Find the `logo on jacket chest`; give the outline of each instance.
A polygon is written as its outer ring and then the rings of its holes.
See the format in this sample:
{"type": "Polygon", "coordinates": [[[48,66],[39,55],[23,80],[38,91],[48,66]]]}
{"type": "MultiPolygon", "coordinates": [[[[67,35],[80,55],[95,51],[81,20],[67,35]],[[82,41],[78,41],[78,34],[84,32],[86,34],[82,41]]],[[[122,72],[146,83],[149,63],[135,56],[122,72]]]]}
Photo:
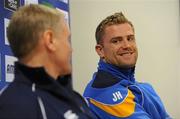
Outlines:
{"type": "Polygon", "coordinates": [[[64,113],[64,118],[67,119],[78,119],[79,118],[77,114],[72,112],[72,110],[69,110],[64,113]]]}
{"type": "Polygon", "coordinates": [[[120,91],[117,91],[111,94],[113,95],[112,99],[114,102],[115,102],[119,100],[123,99],[123,97],[120,91]]]}

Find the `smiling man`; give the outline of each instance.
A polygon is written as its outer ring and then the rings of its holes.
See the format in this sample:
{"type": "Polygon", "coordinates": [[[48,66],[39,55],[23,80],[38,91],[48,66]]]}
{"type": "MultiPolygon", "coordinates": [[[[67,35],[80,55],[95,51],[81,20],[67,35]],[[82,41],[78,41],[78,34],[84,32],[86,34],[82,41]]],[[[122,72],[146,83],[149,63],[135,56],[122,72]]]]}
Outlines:
{"type": "Polygon", "coordinates": [[[138,55],[137,45],[136,47],[135,33],[133,25],[122,13],[116,13],[110,16],[109,16],[101,22],[98,26],[96,30],[96,53],[100,56],[100,60],[98,66],[98,71],[94,73],[93,78],[87,86],[84,93],[84,97],[86,98],[89,103],[91,109],[98,115],[100,119],[170,119],[169,115],[167,114],[159,96],[156,93],[150,84],[144,83],[140,83],[136,81],[134,75],[135,67],[138,55]]]}

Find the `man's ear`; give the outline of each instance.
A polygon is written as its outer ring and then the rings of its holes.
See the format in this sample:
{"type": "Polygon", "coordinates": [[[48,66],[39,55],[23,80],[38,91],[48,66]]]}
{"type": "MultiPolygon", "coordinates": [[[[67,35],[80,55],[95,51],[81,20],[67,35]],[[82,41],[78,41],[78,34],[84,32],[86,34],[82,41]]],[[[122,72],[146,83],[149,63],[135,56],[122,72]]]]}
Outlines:
{"type": "Polygon", "coordinates": [[[95,47],[97,53],[100,57],[101,58],[103,59],[104,58],[104,54],[103,47],[101,44],[97,44],[95,47]]]}
{"type": "Polygon", "coordinates": [[[45,46],[49,51],[55,51],[56,50],[55,43],[56,42],[55,39],[54,32],[51,30],[46,30],[43,34],[43,38],[45,46]]]}

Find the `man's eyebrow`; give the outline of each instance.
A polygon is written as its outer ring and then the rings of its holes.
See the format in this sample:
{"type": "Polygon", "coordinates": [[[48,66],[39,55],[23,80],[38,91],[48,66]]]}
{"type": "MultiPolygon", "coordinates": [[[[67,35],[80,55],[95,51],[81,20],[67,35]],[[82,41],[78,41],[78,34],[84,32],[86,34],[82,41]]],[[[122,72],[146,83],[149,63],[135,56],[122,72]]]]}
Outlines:
{"type": "Polygon", "coordinates": [[[124,37],[120,36],[116,36],[118,37],[113,37],[110,39],[122,39],[124,37]]]}
{"type": "Polygon", "coordinates": [[[131,35],[126,35],[129,36],[136,36],[133,34],[129,34],[131,35]]]}
{"type": "MultiPolygon", "coordinates": [[[[125,36],[115,36],[117,37],[113,37],[110,39],[119,39],[123,38],[125,36]]],[[[127,37],[132,36],[130,37],[134,36],[132,37],[136,36],[133,34],[129,34],[131,35],[126,35],[125,37],[127,37]]]]}

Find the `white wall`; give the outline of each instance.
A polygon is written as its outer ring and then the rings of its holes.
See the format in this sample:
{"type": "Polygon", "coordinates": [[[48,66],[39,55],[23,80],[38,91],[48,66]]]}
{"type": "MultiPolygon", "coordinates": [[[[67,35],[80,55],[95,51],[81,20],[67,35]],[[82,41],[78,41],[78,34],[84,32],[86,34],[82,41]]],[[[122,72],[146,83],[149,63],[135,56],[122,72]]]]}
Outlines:
{"type": "Polygon", "coordinates": [[[140,81],[147,82],[151,83],[156,90],[159,94],[163,101],[170,115],[175,119],[180,119],[180,93],[178,92],[180,89],[180,53],[179,18],[179,7],[178,0],[70,0],[70,11],[72,39],[73,55],[73,68],[74,88],[82,94],[86,84],[88,83],[91,78],[93,73],[96,69],[97,63],[99,58],[96,53],[94,48],[95,44],[95,39],[94,34],[96,27],[102,19],[109,15],[114,14],[112,13],[122,11],[128,19],[133,22],[136,32],[136,37],[139,50],[139,57],[136,68],[136,79],[140,81]]]}

